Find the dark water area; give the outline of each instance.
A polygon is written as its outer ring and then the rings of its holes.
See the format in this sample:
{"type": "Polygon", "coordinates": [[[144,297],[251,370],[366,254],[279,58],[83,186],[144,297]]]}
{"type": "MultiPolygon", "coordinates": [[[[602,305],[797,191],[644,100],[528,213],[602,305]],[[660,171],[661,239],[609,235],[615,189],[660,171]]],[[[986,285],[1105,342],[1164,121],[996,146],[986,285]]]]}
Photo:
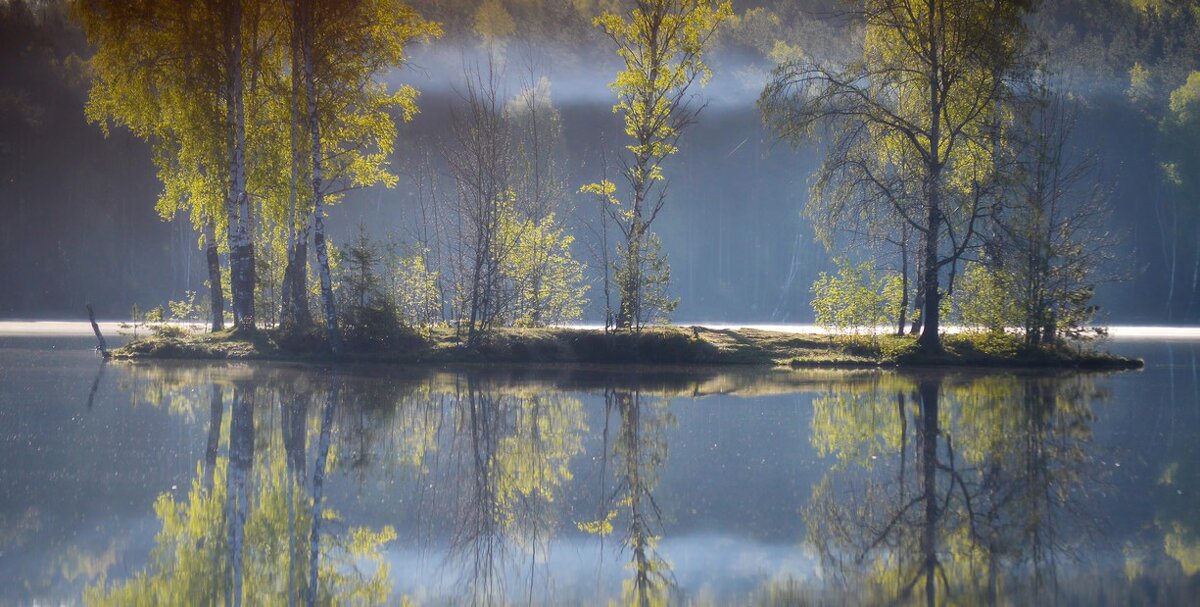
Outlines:
{"type": "Polygon", "coordinates": [[[685,604],[708,605],[888,604],[1195,604],[1200,590],[1200,342],[1114,341],[1110,349],[1147,359],[1144,371],[1113,374],[715,370],[325,368],[270,364],[100,364],[87,337],[0,337],[0,604],[226,604],[241,596],[246,604],[333,603],[372,604],[685,604]]]}

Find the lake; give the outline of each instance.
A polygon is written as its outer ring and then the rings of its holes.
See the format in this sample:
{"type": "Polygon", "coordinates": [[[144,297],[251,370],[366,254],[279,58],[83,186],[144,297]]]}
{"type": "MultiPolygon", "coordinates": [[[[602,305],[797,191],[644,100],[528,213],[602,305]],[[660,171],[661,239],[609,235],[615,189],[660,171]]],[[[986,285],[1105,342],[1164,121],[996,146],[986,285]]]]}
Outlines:
{"type": "Polygon", "coordinates": [[[777,605],[830,604],[1195,604],[1200,589],[1200,341],[1118,339],[1106,347],[1147,361],[1143,371],[1105,374],[696,369],[319,367],[281,364],[100,363],[87,336],[0,334],[0,604],[214,604],[245,596],[245,604],[509,604],[777,605]]]}

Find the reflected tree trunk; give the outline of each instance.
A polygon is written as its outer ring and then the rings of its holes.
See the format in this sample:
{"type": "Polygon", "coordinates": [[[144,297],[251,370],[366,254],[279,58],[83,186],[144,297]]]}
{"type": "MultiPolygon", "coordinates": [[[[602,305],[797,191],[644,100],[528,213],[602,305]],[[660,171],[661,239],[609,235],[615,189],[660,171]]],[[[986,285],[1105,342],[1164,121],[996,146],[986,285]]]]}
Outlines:
{"type": "Polygon", "coordinates": [[[918,390],[921,401],[921,410],[922,422],[920,426],[921,449],[921,474],[924,508],[924,517],[921,540],[926,606],[932,607],[936,606],[936,571],[939,565],[937,557],[936,542],[938,521],[940,515],[936,491],[938,420],[938,402],[940,387],[940,379],[926,379],[919,383],[918,390]]]}
{"type": "Polygon", "coordinates": [[[302,20],[303,30],[301,55],[303,60],[306,101],[306,120],[310,138],[311,165],[310,172],[312,189],[314,240],[319,267],[321,291],[328,340],[333,354],[340,354],[342,349],[341,335],[337,322],[336,306],[333,291],[324,221],[323,157],[317,95],[314,51],[315,39],[315,9],[313,0],[296,0],[300,5],[299,16],[302,20]]]}
{"type": "Polygon", "coordinates": [[[489,604],[495,602],[499,588],[499,560],[502,556],[502,539],[498,518],[500,514],[494,463],[499,440],[501,403],[478,388],[477,379],[469,376],[467,388],[467,422],[469,426],[470,452],[469,472],[471,485],[462,528],[455,542],[460,550],[467,550],[472,561],[470,571],[472,596],[476,603],[489,604]]]}
{"type": "Polygon", "coordinates": [[[630,528],[629,534],[635,569],[635,598],[639,606],[648,607],[653,589],[650,573],[651,562],[647,552],[652,548],[648,545],[649,532],[643,500],[643,492],[647,490],[641,476],[638,464],[640,460],[641,409],[640,394],[619,393],[618,402],[628,439],[627,446],[627,458],[624,472],[629,488],[630,528]]]}
{"type": "Polygon", "coordinates": [[[211,497],[214,484],[214,476],[219,446],[223,414],[223,394],[220,386],[215,383],[211,385],[210,404],[210,419],[206,447],[204,465],[204,472],[205,476],[204,485],[206,493],[211,497]]]}
{"type": "Polygon", "coordinates": [[[229,526],[228,537],[228,546],[230,553],[230,565],[227,605],[238,606],[242,604],[243,584],[243,557],[244,531],[250,496],[250,474],[254,456],[254,404],[253,389],[234,388],[229,445],[229,461],[227,469],[227,486],[226,519],[229,526]]]}
{"type": "Polygon", "coordinates": [[[93,383],[90,389],[86,405],[86,409],[90,412],[93,408],[96,394],[102,381],[107,365],[107,360],[102,360],[94,378],[93,383]]]}
{"type": "Polygon", "coordinates": [[[634,575],[632,582],[632,596],[624,597],[627,603],[645,606],[656,604],[667,597],[672,583],[669,565],[656,551],[654,525],[661,522],[661,513],[652,492],[657,484],[659,468],[666,459],[666,445],[661,442],[661,413],[645,410],[639,391],[614,390],[613,395],[622,420],[614,448],[614,454],[618,477],[615,506],[626,505],[629,516],[629,529],[625,536],[625,545],[631,550],[634,575]]]}
{"type": "Polygon", "coordinates": [[[312,489],[312,504],[309,561],[309,582],[307,590],[306,604],[310,607],[316,604],[318,591],[319,539],[320,534],[323,492],[328,454],[330,447],[333,418],[340,386],[335,382],[328,392],[327,398],[323,408],[317,455],[314,466],[314,473],[312,489]]]}
{"type": "Polygon", "coordinates": [[[281,422],[280,426],[286,457],[286,473],[288,509],[288,607],[294,606],[297,597],[296,584],[298,571],[296,567],[298,548],[296,538],[295,486],[299,480],[303,492],[305,473],[305,447],[307,427],[306,395],[293,395],[290,401],[281,401],[281,422]]]}

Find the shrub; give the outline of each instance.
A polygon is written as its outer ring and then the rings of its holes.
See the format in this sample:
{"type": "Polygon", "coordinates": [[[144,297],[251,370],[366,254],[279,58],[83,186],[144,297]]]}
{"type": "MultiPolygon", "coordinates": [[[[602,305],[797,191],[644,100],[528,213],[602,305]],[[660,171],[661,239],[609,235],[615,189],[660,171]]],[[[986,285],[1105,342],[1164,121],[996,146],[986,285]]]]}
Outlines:
{"type": "Polygon", "coordinates": [[[182,338],[187,336],[187,331],[184,327],[177,325],[164,323],[156,325],[152,328],[152,331],[155,336],[162,338],[182,338]]]}
{"type": "Polygon", "coordinates": [[[1007,328],[1019,326],[1021,321],[1016,301],[1012,294],[1012,287],[1002,273],[995,271],[978,262],[969,262],[959,281],[953,299],[953,309],[958,321],[966,328],[995,333],[1003,333],[1007,328]]]}
{"type": "Polygon", "coordinates": [[[845,333],[877,335],[880,328],[889,323],[892,315],[898,311],[902,295],[902,282],[899,276],[880,276],[873,261],[867,261],[857,264],[850,264],[846,259],[837,259],[838,271],[835,276],[822,272],[812,286],[814,298],[812,304],[816,317],[816,323],[822,327],[845,333]]]}

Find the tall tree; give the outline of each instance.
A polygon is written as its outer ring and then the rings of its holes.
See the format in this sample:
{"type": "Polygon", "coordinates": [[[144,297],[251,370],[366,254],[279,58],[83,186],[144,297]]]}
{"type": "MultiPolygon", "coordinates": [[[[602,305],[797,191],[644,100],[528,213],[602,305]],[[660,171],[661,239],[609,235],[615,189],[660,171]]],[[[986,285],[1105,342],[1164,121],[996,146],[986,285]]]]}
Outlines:
{"type": "Polygon", "coordinates": [[[1007,80],[1019,66],[1023,47],[1022,15],[1033,7],[1029,1],[999,2],[992,0],[866,0],[855,15],[864,27],[861,58],[844,65],[813,59],[790,60],[777,67],[758,101],[766,122],[781,137],[799,144],[819,125],[827,126],[836,138],[869,141],[879,153],[889,155],[911,188],[920,192],[915,210],[886,197],[881,199],[922,238],[923,330],[919,341],[926,350],[941,350],[939,308],[943,291],[939,276],[977,242],[977,229],[994,209],[988,184],[994,177],[993,152],[996,139],[997,114],[1007,90],[1007,80]]]}
{"type": "Polygon", "coordinates": [[[244,59],[243,0],[228,0],[228,2],[212,2],[223,26],[220,46],[224,54],[224,69],[221,82],[224,103],[228,159],[228,193],[225,203],[234,322],[237,329],[253,332],[255,328],[254,291],[256,284],[253,234],[254,230],[249,194],[247,190],[246,147],[246,113],[245,109],[246,81],[243,73],[244,59]]]}
{"type": "Polygon", "coordinates": [[[627,330],[641,326],[647,289],[666,281],[665,260],[656,260],[656,243],[650,228],[666,201],[667,184],[661,164],[679,149],[676,144],[684,128],[693,123],[702,107],[693,105],[687,91],[698,81],[702,84],[712,75],[702,57],[718,27],[733,15],[729,0],[637,0],[628,15],[605,13],[593,21],[611,41],[625,67],[610,85],[619,99],[613,110],[623,115],[626,135],[633,140],[623,161],[622,175],[630,188],[628,201],[617,199],[615,184],[606,180],[584,186],[583,190],[610,200],[609,214],[624,236],[617,262],[620,301],[616,325],[627,330]]]}
{"type": "MultiPolygon", "coordinates": [[[[392,150],[395,126],[391,111],[397,112],[404,121],[416,114],[417,89],[406,85],[391,91],[378,79],[385,70],[405,64],[407,45],[412,41],[441,35],[440,25],[422,19],[411,7],[398,0],[361,0],[350,2],[331,0],[294,0],[294,18],[299,22],[300,70],[293,66],[292,77],[302,77],[302,94],[304,105],[302,112],[310,160],[309,171],[313,235],[318,261],[325,321],[331,347],[337,352],[341,343],[329,264],[324,221],[325,207],[347,189],[378,183],[393,186],[397,178],[386,170],[385,162],[392,150]]],[[[292,252],[292,280],[297,282],[304,260],[292,252]]],[[[301,236],[307,235],[307,222],[298,230],[301,236]]],[[[300,243],[300,236],[292,235],[293,242],[300,243]]]]}
{"type": "Polygon", "coordinates": [[[1078,334],[1094,315],[1095,307],[1091,300],[1098,282],[1104,278],[1099,272],[1112,267],[1114,239],[1109,228],[1108,188],[1104,182],[1097,156],[1091,152],[1076,152],[1070,144],[1076,122],[1076,106],[1067,95],[1043,83],[1035,88],[1012,138],[1018,142],[1017,167],[1012,207],[998,224],[1001,232],[987,248],[1004,293],[1014,302],[1028,345],[1055,341],[1061,333],[1078,334]]]}
{"type": "Polygon", "coordinates": [[[96,52],[90,61],[93,79],[86,110],[88,120],[98,123],[107,135],[112,126],[123,126],[152,144],[153,156],[163,188],[155,209],[166,219],[183,210],[189,211],[194,228],[203,234],[211,292],[212,329],[223,329],[223,301],[218,249],[230,226],[226,211],[229,195],[228,158],[232,158],[226,112],[228,63],[222,43],[226,34],[217,3],[184,3],[167,0],[144,0],[123,3],[112,0],[87,0],[76,5],[76,14],[96,52]]]}

